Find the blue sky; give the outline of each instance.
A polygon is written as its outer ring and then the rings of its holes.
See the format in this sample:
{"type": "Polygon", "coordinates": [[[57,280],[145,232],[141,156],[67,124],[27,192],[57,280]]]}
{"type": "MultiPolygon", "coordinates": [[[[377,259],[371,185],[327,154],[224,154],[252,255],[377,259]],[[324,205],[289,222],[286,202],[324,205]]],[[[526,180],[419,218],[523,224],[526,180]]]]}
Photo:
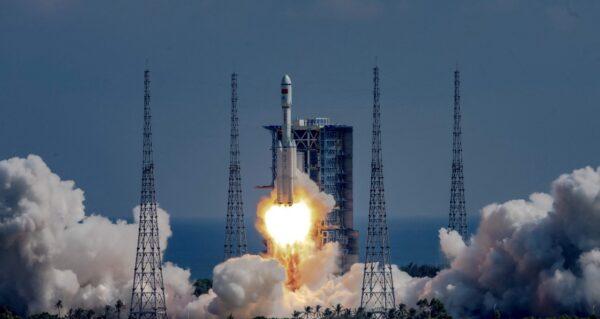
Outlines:
{"type": "Polygon", "coordinates": [[[359,220],[367,215],[369,178],[371,95],[371,69],[377,56],[381,70],[384,162],[389,216],[445,216],[448,204],[451,151],[452,70],[458,62],[462,73],[464,148],[467,207],[472,215],[487,203],[525,197],[535,191],[547,191],[550,182],[560,174],[587,165],[597,166],[600,155],[600,38],[598,34],[600,3],[595,1],[313,1],[131,1],[9,0],[0,2],[0,158],[38,154],[64,179],[72,179],[85,191],[87,212],[130,219],[131,209],[139,201],[144,60],[148,58],[151,66],[158,200],[174,217],[222,218],[226,205],[229,122],[229,72],[239,72],[241,153],[245,208],[248,216],[254,216],[255,206],[263,192],[252,187],[269,182],[270,140],[262,126],[280,121],[278,89],[282,73],[290,74],[294,83],[294,117],[326,116],[355,128],[355,214],[359,220]]]}

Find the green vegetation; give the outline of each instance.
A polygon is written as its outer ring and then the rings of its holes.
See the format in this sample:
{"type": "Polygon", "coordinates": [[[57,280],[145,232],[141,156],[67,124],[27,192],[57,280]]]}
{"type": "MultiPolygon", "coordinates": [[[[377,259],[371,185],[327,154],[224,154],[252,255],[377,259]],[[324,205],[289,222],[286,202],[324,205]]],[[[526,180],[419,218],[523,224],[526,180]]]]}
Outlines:
{"type": "Polygon", "coordinates": [[[193,283],[194,289],[194,295],[197,296],[208,293],[208,292],[212,287],[212,280],[210,279],[198,279],[193,283]]]}
{"type": "MultiPolygon", "coordinates": [[[[29,315],[26,319],[120,319],[122,310],[124,309],[125,305],[120,299],[115,304],[114,308],[110,305],[106,305],[101,314],[91,309],[86,309],[78,308],[70,309],[65,313],[62,312],[63,308],[63,304],[60,299],[55,305],[56,313],[52,314],[45,312],[29,315]]],[[[0,319],[22,319],[22,317],[13,313],[11,310],[4,306],[0,306],[0,319]]]]}
{"type": "MultiPolygon", "coordinates": [[[[56,310],[56,314],[52,314],[45,312],[28,316],[27,319],[120,319],[122,311],[127,307],[121,300],[117,301],[114,306],[106,305],[102,311],[96,312],[94,310],[78,308],[74,309],[69,309],[66,313],[62,313],[63,307],[62,301],[59,300],[55,305],[56,310]]],[[[426,299],[422,299],[417,302],[416,308],[408,307],[404,304],[400,304],[396,307],[388,312],[386,316],[389,319],[449,319],[453,318],[447,312],[443,303],[439,300],[434,298],[430,300],[426,299]]],[[[311,306],[307,306],[300,311],[294,311],[290,318],[278,318],[281,319],[367,319],[372,318],[372,314],[362,308],[354,309],[345,308],[340,304],[329,307],[324,307],[320,305],[311,306]]],[[[523,319],[580,319],[584,318],[593,319],[599,318],[594,315],[581,317],[569,315],[562,315],[553,317],[526,317],[523,319]]],[[[14,314],[9,308],[0,305],[0,319],[21,319],[26,318],[14,314]]],[[[194,286],[205,294],[211,286],[212,281],[206,280],[197,280],[194,286]]],[[[499,319],[504,318],[500,312],[496,312],[494,318],[499,319]]],[[[261,316],[252,319],[269,319],[261,316]]],[[[236,319],[231,314],[226,319],[236,319]]]]}
{"type": "Polygon", "coordinates": [[[407,273],[412,277],[427,277],[434,278],[441,269],[441,267],[439,266],[423,264],[424,265],[417,265],[412,262],[399,268],[401,270],[407,273]]]}
{"type": "MultiPolygon", "coordinates": [[[[392,319],[449,319],[453,317],[448,315],[442,302],[434,298],[430,301],[426,299],[419,300],[417,303],[417,308],[410,308],[403,304],[398,305],[395,309],[390,309],[387,314],[387,318],[392,319]]],[[[339,304],[329,308],[324,308],[318,304],[314,307],[308,306],[301,311],[296,311],[292,314],[292,318],[305,319],[364,319],[371,318],[372,314],[362,308],[352,309],[345,308],[339,304]]]]}
{"type": "Polygon", "coordinates": [[[11,310],[4,306],[0,306],[0,319],[21,319],[20,317],[14,314],[13,314],[11,310]]]}

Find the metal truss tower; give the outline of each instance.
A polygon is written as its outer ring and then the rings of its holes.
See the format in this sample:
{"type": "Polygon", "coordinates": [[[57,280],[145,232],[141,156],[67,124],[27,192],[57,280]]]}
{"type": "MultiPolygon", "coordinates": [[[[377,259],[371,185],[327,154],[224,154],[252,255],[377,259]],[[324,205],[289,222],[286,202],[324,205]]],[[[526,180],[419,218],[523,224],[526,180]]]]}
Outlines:
{"type": "Polygon", "coordinates": [[[379,70],[377,66],[373,70],[373,96],[374,100],[373,109],[372,154],[370,195],[367,240],[361,299],[361,307],[367,312],[372,313],[373,318],[386,318],[388,310],[395,307],[395,299],[390,260],[390,249],[387,224],[382,157],[381,140],[379,90],[379,70]]]}
{"type": "Polygon", "coordinates": [[[156,195],[155,190],[154,169],[152,143],[150,99],[150,76],[147,68],[144,72],[144,113],[143,146],[142,181],[140,205],[139,228],[137,247],[129,318],[142,319],[167,319],[162,269],[162,263],[159,236],[156,195]]]}
{"type": "Polygon", "coordinates": [[[228,196],[224,251],[225,259],[245,255],[247,250],[246,235],[244,219],[241,181],[240,162],[238,117],[237,110],[237,103],[238,99],[237,92],[237,73],[231,73],[231,123],[230,146],[229,182],[228,191],[228,196]]]}
{"type": "Polygon", "coordinates": [[[449,222],[448,229],[457,231],[465,241],[468,237],[468,233],[466,219],[466,212],[464,188],[462,149],[461,113],[460,100],[460,74],[458,68],[454,71],[454,113],[453,136],[453,156],[452,165],[451,186],[449,212],[449,222]]]}

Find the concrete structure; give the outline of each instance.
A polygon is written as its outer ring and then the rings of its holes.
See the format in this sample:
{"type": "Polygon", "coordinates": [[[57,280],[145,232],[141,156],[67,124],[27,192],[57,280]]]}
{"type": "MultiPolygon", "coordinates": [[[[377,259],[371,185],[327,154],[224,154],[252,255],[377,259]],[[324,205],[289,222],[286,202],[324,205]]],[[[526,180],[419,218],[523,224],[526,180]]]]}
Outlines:
{"type": "MultiPolygon", "coordinates": [[[[354,263],[358,261],[358,233],[353,227],[353,167],[352,163],[353,149],[353,130],[351,126],[341,125],[331,125],[329,118],[315,118],[295,120],[292,126],[293,139],[296,144],[297,159],[296,164],[298,169],[308,174],[312,180],[318,184],[321,190],[333,196],[337,205],[322,223],[321,240],[322,244],[329,242],[338,242],[342,250],[342,259],[340,263],[344,272],[354,263]]],[[[271,134],[272,142],[272,182],[276,181],[278,168],[277,151],[282,135],[281,126],[277,125],[264,126],[271,134]]]]}

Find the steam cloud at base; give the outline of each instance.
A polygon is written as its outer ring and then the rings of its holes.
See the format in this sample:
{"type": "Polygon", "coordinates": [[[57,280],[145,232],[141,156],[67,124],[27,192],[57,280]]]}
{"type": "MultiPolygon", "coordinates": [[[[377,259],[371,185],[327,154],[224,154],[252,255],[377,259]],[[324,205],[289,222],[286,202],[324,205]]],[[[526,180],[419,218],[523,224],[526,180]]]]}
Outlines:
{"type": "Polygon", "coordinates": [[[276,258],[286,269],[286,286],[294,291],[305,283],[306,269],[314,266],[309,262],[317,251],[321,249],[319,233],[321,223],[336,204],[333,196],[320,191],[319,186],[304,173],[297,170],[295,174],[295,184],[293,197],[295,201],[293,205],[283,205],[277,204],[277,189],[274,189],[268,197],[264,197],[258,202],[255,227],[263,237],[267,246],[266,257],[276,258]]]}
{"type": "MultiPolygon", "coordinates": [[[[561,176],[552,185],[552,194],[535,193],[527,200],[515,200],[486,206],[482,211],[481,223],[467,246],[456,233],[440,230],[440,246],[451,265],[433,278],[414,278],[392,266],[397,301],[413,306],[419,298],[440,298],[454,316],[482,316],[490,314],[496,309],[508,316],[591,313],[594,306],[600,302],[600,170],[587,167],[561,176]]],[[[38,156],[0,161],[0,304],[5,304],[22,313],[29,312],[52,311],[55,302],[60,298],[66,307],[101,308],[118,300],[129,301],[137,226],[123,221],[112,222],[105,217],[84,214],[83,193],[70,181],[64,181],[54,174],[38,156]]],[[[328,244],[305,261],[311,266],[302,267],[303,285],[293,292],[286,287],[285,269],[274,259],[251,255],[231,259],[216,266],[213,273],[214,288],[207,294],[194,298],[189,271],[165,262],[164,275],[169,315],[173,318],[223,318],[232,313],[237,319],[258,316],[289,316],[292,311],[319,304],[325,307],[339,303],[347,307],[358,307],[362,277],[362,265],[356,263],[344,276],[336,276],[335,258],[339,253],[336,245],[328,244]]],[[[165,249],[171,233],[168,214],[160,209],[161,248],[165,249]]]]}
{"type": "MultiPolygon", "coordinates": [[[[114,222],[102,216],[84,214],[84,192],[76,188],[73,181],[64,181],[50,170],[40,157],[31,155],[26,158],[16,158],[0,161],[0,304],[5,305],[20,313],[52,312],[57,300],[62,300],[65,308],[76,307],[102,309],[107,303],[112,305],[119,299],[128,304],[131,293],[135,246],[137,239],[139,206],[133,212],[136,223],[132,224],[122,220],[114,222]]],[[[189,282],[190,272],[169,263],[164,264],[164,278],[170,315],[176,315],[179,309],[192,300],[193,287],[189,282]]],[[[167,240],[171,235],[169,216],[164,210],[159,209],[160,246],[163,251],[167,246],[167,240]]]]}

